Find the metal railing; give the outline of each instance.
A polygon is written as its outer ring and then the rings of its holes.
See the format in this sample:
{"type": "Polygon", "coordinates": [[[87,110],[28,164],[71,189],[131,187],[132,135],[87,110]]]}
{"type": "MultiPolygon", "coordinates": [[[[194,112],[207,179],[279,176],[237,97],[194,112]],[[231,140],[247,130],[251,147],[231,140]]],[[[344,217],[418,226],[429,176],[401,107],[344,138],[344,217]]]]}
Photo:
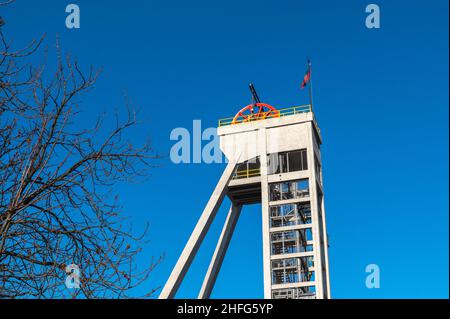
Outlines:
{"type": "Polygon", "coordinates": [[[305,105],[297,106],[281,109],[276,112],[272,111],[273,110],[258,115],[258,114],[251,115],[245,119],[238,119],[234,122],[234,117],[219,119],[218,123],[218,127],[244,123],[274,118],[292,115],[311,112],[311,107],[310,103],[305,105]]]}
{"type": "Polygon", "coordinates": [[[237,171],[233,174],[232,179],[237,179],[253,177],[261,175],[260,174],[260,168],[255,168],[257,169],[239,170],[237,171]]]}

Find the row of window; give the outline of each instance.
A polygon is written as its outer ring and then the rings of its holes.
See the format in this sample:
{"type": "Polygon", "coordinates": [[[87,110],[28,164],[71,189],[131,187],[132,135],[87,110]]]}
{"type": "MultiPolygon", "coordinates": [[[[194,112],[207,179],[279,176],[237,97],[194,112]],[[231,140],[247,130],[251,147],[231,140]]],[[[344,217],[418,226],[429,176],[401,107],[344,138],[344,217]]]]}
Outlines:
{"type": "Polygon", "coordinates": [[[309,271],[309,268],[314,266],[313,257],[309,257],[287,258],[288,259],[273,260],[271,265],[272,267],[272,284],[279,284],[296,283],[314,281],[315,279],[315,271],[309,271]]]}
{"type": "Polygon", "coordinates": [[[271,228],[290,226],[300,225],[307,224],[311,224],[311,206],[309,202],[304,203],[298,203],[292,204],[276,205],[270,206],[270,224],[271,228]]]}
{"type": "MultiPolygon", "coordinates": [[[[306,149],[302,149],[300,150],[277,153],[268,154],[268,174],[274,174],[291,172],[304,170],[308,170],[307,153],[306,149]]],[[[238,164],[233,177],[235,179],[242,178],[246,178],[260,175],[260,161],[259,157],[257,157],[239,164],[238,164]]]]}
{"type": "Polygon", "coordinates": [[[277,183],[270,183],[269,188],[270,200],[273,201],[292,199],[302,198],[308,196],[309,196],[309,184],[308,179],[297,180],[277,183]]]}
{"type": "Polygon", "coordinates": [[[275,153],[268,155],[268,174],[274,174],[291,172],[304,170],[308,170],[307,156],[307,152],[305,148],[300,150],[287,152],[275,153]]]}
{"type": "Polygon", "coordinates": [[[313,251],[313,245],[308,245],[308,241],[312,241],[312,232],[310,228],[306,229],[294,230],[290,231],[276,232],[271,234],[271,254],[274,255],[287,254],[294,253],[309,252],[313,251]]]}
{"type": "Polygon", "coordinates": [[[306,286],[308,287],[289,288],[281,289],[277,289],[272,291],[272,299],[314,299],[316,291],[315,286],[306,286]]]}

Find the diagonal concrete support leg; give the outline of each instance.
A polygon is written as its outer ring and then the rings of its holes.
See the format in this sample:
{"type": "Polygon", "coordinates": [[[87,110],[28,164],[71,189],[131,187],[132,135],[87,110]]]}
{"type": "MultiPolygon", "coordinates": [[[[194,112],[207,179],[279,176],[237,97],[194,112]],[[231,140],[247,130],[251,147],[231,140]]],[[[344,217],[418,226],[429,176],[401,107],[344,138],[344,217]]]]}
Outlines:
{"type": "Polygon", "coordinates": [[[211,293],[215,283],[223,261],[225,254],[227,250],[240,214],[243,205],[236,205],[232,203],[223,228],[217,245],[203,283],[199,294],[198,299],[209,299],[211,293]]]}
{"type": "Polygon", "coordinates": [[[159,299],[170,299],[174,297],[198,250],[211,224],[214,219],[226,193],[229,180],[230,180],[239,158],[237,155],[237,159],[229,162],[209,200],[198,222],[174,268],[159,297],[159,299]]]}

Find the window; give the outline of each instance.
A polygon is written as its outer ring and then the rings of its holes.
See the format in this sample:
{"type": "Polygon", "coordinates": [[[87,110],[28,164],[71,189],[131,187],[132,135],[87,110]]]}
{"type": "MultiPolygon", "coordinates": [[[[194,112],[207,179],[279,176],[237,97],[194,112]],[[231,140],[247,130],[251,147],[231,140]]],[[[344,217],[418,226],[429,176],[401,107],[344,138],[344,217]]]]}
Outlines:
{"type": "Polygon", "coordinates": [[[293,151],[277,153],[268,154],[268,174],[274,174],[290,172],[304,170],[308,170],[306,149],[293,151]]]}
{"type": "Polygon", "coordinates": [[[280,192],[282,199],[290,199],[294,198],[294,190],[295,184],[291,183],[281,183],[280,192]]]}
{"type": "Polygon", "coordinates": [[[282,153],[280,154],[279,155],[279,160],[280,168],[282,173],[289,172],[288,163],[288,154],[286,153],[282,153]]]}
{"type": "Polygon", "coordinates": [[[272,299],[315,299],[315,286],[308,286],[304,287],[292,288],[288,288],[273,290],[272,293],[272,299]]]}
{"type": "Polygon", "coordinates": [[[310,235],[311,229],[307,229],[293,230],[289,231],[275,232],[271,234],[271,254],[274,255],[287,254],[313,251],[313,246],[307,242],[310,235]]]}
{"type": "Polygon", "coordinates": [[[300,179],[302,180],[297,180],[285,182],[277,183],[273,183],[269,185],[269,196],[271,201],[275,201],[291,199],[301,198],[309,196],[309,183],[308,179],[300,179]]]}
{"type": "Polygon", "coordinates": [[[270,207],[270,228],[299,225],[306,224],[311,224],[311,209],[309,203],[299,203],[295,204],[277,205],[270,207]]]}
{"type": "MultiPolygon", "coordinates": [[[[288,155],[289,164],[288,162],[289,171],[298,171],[302,170],[302,151],[294,151],[290,153],[288,155]]],[[[304,152],[305,154],[307,153],[305,152],[304,152]]]]}
{"type": "Polygon", "coordinates": [[[300,198],[304,197],[309,196],[309,183],[308,179],[301,179],[303,180],[298,180],[295,185],[295,198],[300,198]]]}
{"type": "Polygon", "coordinates": [[[304,151],[303,149],[301,153],[302,161],[302,168],[303,170],[307,170],[308,169],[308,165],[306,149],[304,149],[304,151]]]}
{"type": "Polygon", "coordinates": [[[309,266],[308,257],[300,257],[298,258],[291,258],[276,260],[272,260],[272,284],[278,284],[293,283],[314,281],[315,274],[314,271],[309,271],[309,266]]]}
{"type": "Polygon", "coordinates": [[[279,154],[275,153],[273,154],[269,154],[268,157],[268,174],[275,174],[280,173],[280,165],[278,164],[279,162],[279,154]]]}

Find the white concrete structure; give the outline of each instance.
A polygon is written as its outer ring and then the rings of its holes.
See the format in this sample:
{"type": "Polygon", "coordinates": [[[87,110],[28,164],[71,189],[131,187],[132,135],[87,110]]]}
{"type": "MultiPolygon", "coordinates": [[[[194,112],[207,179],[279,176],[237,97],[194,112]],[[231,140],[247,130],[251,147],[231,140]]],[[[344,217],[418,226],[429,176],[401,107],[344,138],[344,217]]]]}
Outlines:
{"type": "Polygon", "coordinates": [[[330,298],[330,290],[328,266],[328,247],[323,196],[320,147],[321,143],[320,131],[308,104],[307,108],[297,109],[280,114],[276,117],[218,127],[221,149],[229,162],[175,267],[159,298],[173,298],[225,196],[229,197],[232,204],[198,298],[209,298],[242,208],[245,204],[262,203],[264,297],[268,299],[273,298],[330,298]]]}

